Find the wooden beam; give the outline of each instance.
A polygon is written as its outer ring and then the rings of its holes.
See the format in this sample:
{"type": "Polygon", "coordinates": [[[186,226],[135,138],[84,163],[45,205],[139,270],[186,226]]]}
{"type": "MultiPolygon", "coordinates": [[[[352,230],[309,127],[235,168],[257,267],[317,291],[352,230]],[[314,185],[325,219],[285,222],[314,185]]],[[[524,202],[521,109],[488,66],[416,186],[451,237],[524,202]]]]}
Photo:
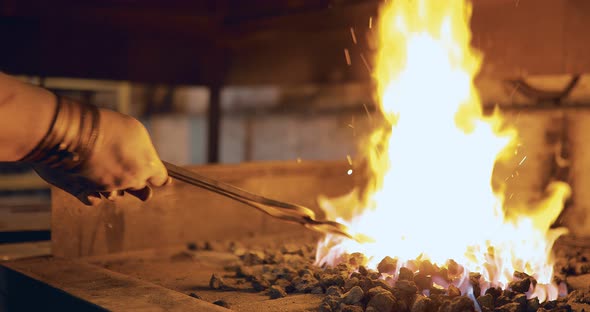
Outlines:
{"type": "Polygon", "coordinates": [[[23,311],[27,310],[31,311],[46,310],[50,307],[57,307],[61,310],[74,311],[204,311],[221,312],[229,310],[163,287],[79,261],[53,258],[39,258],[2,263],[0,267],[0,293],[3,298],[0,302],[4,311],[18,310],[23,311]]]}

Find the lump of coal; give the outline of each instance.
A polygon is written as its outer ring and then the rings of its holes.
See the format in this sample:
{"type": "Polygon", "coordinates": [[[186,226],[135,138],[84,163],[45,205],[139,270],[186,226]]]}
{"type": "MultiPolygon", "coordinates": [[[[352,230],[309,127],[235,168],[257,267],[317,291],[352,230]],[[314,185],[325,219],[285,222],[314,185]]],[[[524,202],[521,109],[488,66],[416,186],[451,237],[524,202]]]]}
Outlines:
{"type": "Polygon", "coordinates": [[[517,281],[510,282],[509,285],[510,289],[518,293],[526,293],[530,288],[531,284],[531,280],[530,278],[526,278],[521,280],[517,281]]]}
{"type": "Polygon", "coordinates": [[[399,271],[398,281],[399,280],[403,280],[412,281],[414,277],[414,272],[409,269],[405,267],[401,267],[399,271]]]}
{"type": "Polygon", "coordinates": [[[230,288],[220,276],[216,274],[212,274],[212,275],[209,282],[209,286],[211,289],[220,290],[225,290],[230,288]]]}
{"type": "Polygon", "coordinates": [[[416,293],[418,289],[413,281],[403,280],[398,280],[395,286],[398,289],[406,296],[412,295],[416,293]]]}
{"type": "Polygon", "coordinates": [[[362,307],[357,305],[342,305],[340,311],[343,312],[364,312],[364,311],[362,307]]]}
{"type": "Polygon", "coordinates": [[[188,295],[191,297],[198,299],[202,299],[202,297],[201,297],[197,294],[193,292],[192,292],[188,295]]]}
{"type": "Polygon", "coordinates": [[[320,281],[321,287],[322,285],[325,289],[331,286],[344,286],[345,282],[344,278],[339,274],[325,274],[321,276],[320,281]]]}
{"type": "Polygon", "coordinates": [[[485,294],[489,294],[491,295],[496,299],[502,295],[502,289],[499,287],[490,287],[492,288],[488,288],[485,292],[485,294]]]}
{"type": "Polygon", "coordinates": [[[349,291],[343,295],[342,296],[342,302],[345,304],[351,305],[359,303],[362,299],[364,295],[363,291],[359,286],[355,286],[349,291]]]}
{"type": "Polygon", "coordinates": [[[312,291],[315,287],[320,286],[318,280],[313,277],[313,276],[309,274],[302,275],[304,276],[294,278],[292,282],[292,284],[294,287],[296,292],[304,293],[308,293],[312,291]]]}
{"type": "Polygon", "coordinates": [[[264,261],[265,263],[270,264],[278,264],[282,262],[284,257],[283,254],[277,251],[273,252],[266,252],[266,257],[264,261]]]}
{"type": "Polygon", "coordinates": [[[380,293],[382,293],[389,292],[389,291],[383,288],[378,286],[378,287],[371,288],[368,292],[368,297],[369,299],[380,293]]]}
{"type": "Polygon", "coordinates": [[[508,303],[499,307],[498,306],[495,310],[495,312],[519,312],[523,311],[522,307],[519,303],[513,302],[512,303],[508,303]]]}
{"type": "Polygon", "coordinates": [[[260,251],[249,251],[239,257],[244,263],[246,265],[250,265],[263,264],[266,257],[265,253],[260,251]]]}
{"type": "Polygon", "coordinates": [[[329,296],[332,295],[337,296],[341,296],[341,291],[339,287],[337,286],[331,286],[326,290],[326,294],[329,296]]]}
{"type": "Polygon", "coordinates": [[[315,286],[317,287],[313,287],[310,292],[312,294],[323,294],[324,292],[323,288],[320,286],[315,286]]]}
{"type": "Polygon", "coordinates": [[[518,294],[512,299],[513,301],[513,302],[517,303],[522,307],[526,307],[527,303],[527,298],[525,294],[518,294]]]}
{"type": "Polygon", "coordinates": [[[363,276],[367,276],[369,272],[365,266],[361,265],[358,269],[359,273],[363,276]]]}
{"type": "Polygon", "coordinates": [[[320,307],[320,310],[327,311],[336,311],[339,309],[340,303],[340,297],[338,296],[331,295],[327,296],[322,299],[322,303],[320,307]]]}
{"type": "Polygon", "coordinates": [[[193,251],[199,250],[198,249],[198,245],[194,242],[191,242],[187,243],[187,249],[193,251]]]}
{"type": "Polygon", "coordinates": [[[254,277],[253,269],[250,267],[245,266],[243,265],[239,265],[236,269],[236,277],[241,278],[251,278],[253,275],[254,277]]]}
{"type": "Polygon", "coordinates": [[[456,285],[450,284],[447,290],[448,294],[448,296],[452,298],[461,296],[461,292],[460,289],[455,286],[456,285]]]}
{"type": "Polygon", "coordinates": [[[545,301],[541,306],[541,308],[548,310],[551,310],[556,308],[557,307],[557,303],[554,299],[553,301],[545,301]]]}
{"type": "Polygon", "coordinates": [[[504,305],[512,302],[511,298],[503,295],[499,297],[495,300],[495,305],[498,306],[502,306],[504,305]]]}
{"type": "Polygon", "coordinates": [[[382,259],[380,263],[378,264],[377,269],[379,273],[393,273],[395,270],[397,266],[397,260],[392,258],[388,256],[386,256],[386,257],[382,259]]]}
{"type": "Polygon", "coordinates": [[[363,277],[363,278],[359,280],[358,286],[360,286],[363,290],[364,292],[368,292],[370,289],[374,287],[373,285],[373,281],[372,281],[366,277],[363,277]]]}
{"type": "Polygon", "coordinates": [[[376,280],[372,281],[373,287],[381,287],[389,291],[393,290],[392,289],[392,287],[385,281],[381,279],[376,280]]]}
{"type": "Polygon", "coordinates": [[[469,280],[471,285],[473,289],[473,293],[477,296],[481,295],[481,290],[480,283],[481,275],[480,273],[470,272],[469,275],[469,280]]]}
{"type": "Polygon", "coordinates": [[[514,277],[518,279],[529,279],[534,288],[537,284],[537,280],[533,277],[523,272],[515,271],[513,274],[514,277]]]}
{"type": "Polygon", "coordinates": [[[297,272],[292,267],[284,265],[285,266],[279,266],[272,270],[273,274],[275,274],[277,279],[285,279],[289,281],[291,281],[297,276],[297,272]]]}
{"type": "Polygon", "coordinates": [[[227,301],[223,300],[218,300],[214,302],[213,303],[213,304],[224,307],[228,309],[232,308],[231,307],[229,303],[227,301]]]}
{"type": "Polygon", "coordinates": [[[372,297],[369,301],[367,305],[367,311],[371,307],[373,311],[378,312],[391,312],[396,304],[396,300],[394,296],[390,292],[386,291],[385,292],[381,292],[372,297]]]}
{"type": "Polygon", "coordinates": [[[344,288],[345,291],[348,291],[354,287],[358,285],[359,285],[359,280],[357,277],[353,277],[351,278],[350,278],[345,281],[344,288]]]}
{"type": "Polygon", "coordinates": [[[415,300],[412,306],[411,311],[412,312],[428,312],[433,310],[433,303],[431,299],[427,297],[422,295],[418,295],[415,300]]]}
{"type": "Polygon", "coordinates": [[[540,303],[538,298],[536,297],[534,298],[530,298],[532,299],[527,300],[527,311],[536,311],[539,309],[540,303]]]}
{"type": "Polygon", "coordinates": [[[369,279],[374,280],[379,279],[380,276],[381,278],[381,273],[380,273],[376,271],[369,270],[367,276],[369,279]]]}
{"type": "Polygon", "coordinates": [[[473,301],[469,298],[465,296],[454,297],[453,300],[449,303],[440,307],[438,312],[473,312],[475,311],[475,307],[473,301]]]}
{"type": "Polygon", "coordinates": [[[268,292],[270,299],[275,299],[282,298],[287,296],[287,294],[283,288],[279,286],[275,285],[274,285],[270,287],[268,292]]]}
{"type": "Polygon", "coordinates": [[[415,275],[413,279],[417,287],[421,290],[426,289],[430,289],[433,285],[432,277],[423,273],[420,272],[415,275]]]}
{"type": "Polygon", "coordinates": [[[336,269],[338,272],[347,276],[355,270],[348,264],[346,263],[341,263],[336,266],[336,269]]]}
{"type": "Polygon", "coordinates": [[[280,278],[276,280],[275,281],[273,284],[279,286],[284,289],[284,290],[288,292],[292,285],[290,284],[292,283],[287,280],[282,278],[280,278]]]}
{"type": "Polygon", "coordinates": [[[252,286],[254,289],[254,290],[259,292],[268,289],[270,286],[270,281],[269,283],[266,279],[259,277],[253,277],[251,281],[252,286]]]}
{"type": "Polygon", "coordinates": [[[567,301],[570,303],[577,303],[590,304],[590,294],[588,291],[574,290],[574,291],[567,295],[567,301]]]}
{"type": "Polygon", "coordinates": [[[307,269],[302,269],[298,271],[298,275],[301,276],[303,276],[307,274],[310,275],[314,275],[314,274],[311,270],[306,268],[307,269]]]}
{"type": "Polygon", "coordinates": [[[485,307],[491,310],[493,310],[494,306],[494,298],[491,294],[487,294],[485,295],[479,296],[477,299],[478,302],[481,307],[485,307]]]}
{"type": "Polygon", "coordinates": [[[575,273],[576,275],[580,275],[590,273],[590,264],[588,263],[576,263],[575,268],[575,273]]]}

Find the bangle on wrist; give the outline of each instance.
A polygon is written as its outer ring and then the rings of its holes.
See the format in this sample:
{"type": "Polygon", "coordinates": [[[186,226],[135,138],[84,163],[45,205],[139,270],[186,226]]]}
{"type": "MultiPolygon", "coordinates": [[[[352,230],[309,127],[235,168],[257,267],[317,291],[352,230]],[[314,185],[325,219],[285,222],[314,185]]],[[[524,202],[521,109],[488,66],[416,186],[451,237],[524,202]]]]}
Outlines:
{"type": "Polygon", "coordinates": [[[52,168],[60,168],[66,170],[72,171],[80,168],[89,157],[98,137],[99,117],[99,112],[96,106],[81,103],[68,98],[56,95],[57,103],[57,107],[48,131],[36,147],[24,157],[20,160],[24,162],[43,164],[52,168]]]}

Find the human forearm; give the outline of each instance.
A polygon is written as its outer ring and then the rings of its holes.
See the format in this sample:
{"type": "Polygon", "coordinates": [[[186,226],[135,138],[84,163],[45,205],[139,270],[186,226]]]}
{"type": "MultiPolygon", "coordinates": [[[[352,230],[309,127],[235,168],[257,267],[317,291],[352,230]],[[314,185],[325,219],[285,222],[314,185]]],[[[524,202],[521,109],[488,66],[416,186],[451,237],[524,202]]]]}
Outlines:
{"type": "Polygon", "coordinates": [[[16,161],[22,158],[38,144],[47,132],[50,126],[56,107],[56,98],[52,93],[44,89],[27,84],[7,75],[0,73],[0,161],[16,161]]]}

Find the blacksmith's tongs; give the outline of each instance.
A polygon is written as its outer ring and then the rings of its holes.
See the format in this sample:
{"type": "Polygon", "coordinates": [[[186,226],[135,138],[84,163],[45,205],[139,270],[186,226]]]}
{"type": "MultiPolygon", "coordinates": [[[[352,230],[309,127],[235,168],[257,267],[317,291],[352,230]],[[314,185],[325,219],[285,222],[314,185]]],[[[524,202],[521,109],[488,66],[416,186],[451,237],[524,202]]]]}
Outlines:
{"type": "Polygon", "coordinates": [[[168,171],[169,176],[181,181],[222,195],[257,209],[273,217],[283,220],[298,223],[308,228],[319,232],[337,234],[352,238],[344,225],[334,221],[320,221],[315,219],[315,213],[310,209],[300,205],[278,201],[250,193],[244,190],[228,184],[205,177],[193,172],[170,163],[163,161],[164,164],[168,171]]]}

